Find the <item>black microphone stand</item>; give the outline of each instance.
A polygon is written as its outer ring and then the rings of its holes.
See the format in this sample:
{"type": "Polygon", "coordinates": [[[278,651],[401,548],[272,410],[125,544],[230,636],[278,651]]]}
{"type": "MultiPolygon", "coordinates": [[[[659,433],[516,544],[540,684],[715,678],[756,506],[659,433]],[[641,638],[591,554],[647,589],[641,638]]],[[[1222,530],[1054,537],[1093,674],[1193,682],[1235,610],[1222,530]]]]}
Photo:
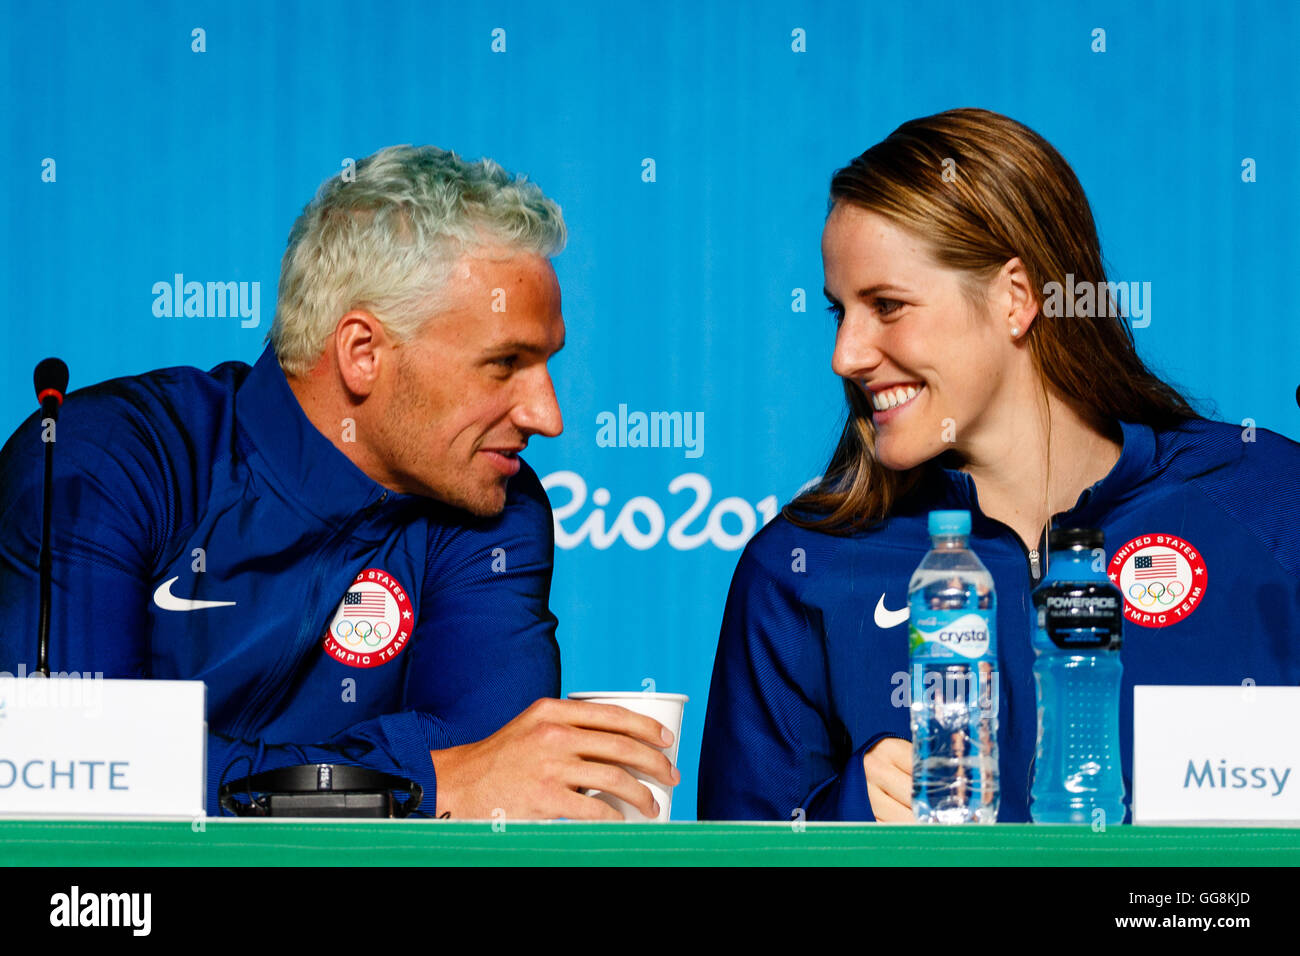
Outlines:
{"type": "Polygon", "coordinates": [[[37,668],[34,674],[49,678],[49,630],[51,603],[52,560],[50,545],[52,506],[53,449],[57,432],[52,432],[47,439],[45,432],[46,426],[56,430],[58,414],[66,391],[69,373],[66,364],[59,359],[50,357],[37,364],[33,377],[41,412],[42,439],[44,444],[44,472],[41,545],[39,556],[40,598],[37,668]]]}

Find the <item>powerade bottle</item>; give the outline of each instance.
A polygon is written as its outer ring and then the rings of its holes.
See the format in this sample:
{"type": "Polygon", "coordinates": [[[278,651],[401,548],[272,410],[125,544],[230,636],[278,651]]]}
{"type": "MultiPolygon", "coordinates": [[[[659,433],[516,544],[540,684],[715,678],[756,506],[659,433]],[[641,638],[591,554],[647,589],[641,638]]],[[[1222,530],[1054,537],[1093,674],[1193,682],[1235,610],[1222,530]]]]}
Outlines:
{"type": "Polygon", "coordinates": [[[1123,597],[1105,573],[1103,531],[1090,529],[1056,529],[1049,534],[1049,571],[1033,594],[1038,624],[1033,638],[1039,728],[1030,812],[1035,823],[1122,823],[1125,812],[1125,790],[1121,772],[1119,722],[1123,597]]]}
{"type": "Polygon", "coordinates": [[[913,811],[917,822],[960,823],[995,823],[998,805],[996,606],[992,575],[966,545],[972,523],[969,511],[934,511],[928,517],[932,548],[915,572],[909,585],[911,698],[911,727],[913,743],[913,811]]]}

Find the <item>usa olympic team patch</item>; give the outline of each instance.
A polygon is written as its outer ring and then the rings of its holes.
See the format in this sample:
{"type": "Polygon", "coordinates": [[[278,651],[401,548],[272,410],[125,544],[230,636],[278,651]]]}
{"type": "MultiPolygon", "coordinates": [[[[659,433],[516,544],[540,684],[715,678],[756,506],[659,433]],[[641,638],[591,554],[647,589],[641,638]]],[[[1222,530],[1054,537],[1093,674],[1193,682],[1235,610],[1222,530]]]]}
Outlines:
{"type": "Polygon", "coordinates": [[[1203,556],[1187,541],[1171,534],[1149,534],[1134,538],[1115,551],[1109,565],[1108,577],[1124,594],[1124,617],[1129,622],[1152,628],[1166,627],[1185,619],[1199,606],[1206,589],[1208,574],[1203,556]]]}
{"type": "Polygon", "coordinates": [[[337,661],[352,667],[371,668],[385,663],[396,657],[406,645],[414,625],[414,618],[408,593],[383,569],[369,568],[359,573],[344,595],[327,629],[323,644],[327,653],[337,661]]]}

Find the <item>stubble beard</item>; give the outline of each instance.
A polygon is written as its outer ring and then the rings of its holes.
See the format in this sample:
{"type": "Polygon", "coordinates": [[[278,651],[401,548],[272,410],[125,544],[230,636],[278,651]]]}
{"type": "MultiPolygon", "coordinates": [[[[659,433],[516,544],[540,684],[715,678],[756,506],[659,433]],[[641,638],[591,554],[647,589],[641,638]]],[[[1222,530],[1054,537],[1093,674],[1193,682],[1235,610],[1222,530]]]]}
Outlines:
{"type": "Polygon", "coordinates": [[[490,489],[478,484],[474,472],[478,463],[478,450],[471,451],[469,459],[459,466],[447,461],[438,462],[432,470],[421,467],[433,453],[419,445],[417,437],[421,432],[419,425],[434,416],[434,410],[426,395],[413,384],[413,375],[404,358],[399,360],[399,383],[397,399],[404,411],[395,427],[388,429],[387,443],[396,453],[396,460],[410,465],[400,471],[402,480],[414,493],[468,513],[478,518],[490,518],[502,514],[505,504],[504,478],[499,478],[490,489]]]}

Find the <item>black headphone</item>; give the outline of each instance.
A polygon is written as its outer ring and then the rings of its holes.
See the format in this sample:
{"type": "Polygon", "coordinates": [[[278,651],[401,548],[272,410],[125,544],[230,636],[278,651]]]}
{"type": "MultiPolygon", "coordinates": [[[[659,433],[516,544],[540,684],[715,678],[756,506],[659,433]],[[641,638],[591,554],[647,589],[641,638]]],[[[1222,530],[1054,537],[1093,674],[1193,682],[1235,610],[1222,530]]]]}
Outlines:
{"type": "Polygon", "coordinates": [[[320,763],[293,766],[263,772],[223,784],[218,791],[220,806],[234,815],[248,817],[337,817],[404,818],[420,805],[423,795],[422,787],[403,778],[360,767],[320,763]],[[393,792],[406,794],[406,800],[398,801],[393,792]]]}

